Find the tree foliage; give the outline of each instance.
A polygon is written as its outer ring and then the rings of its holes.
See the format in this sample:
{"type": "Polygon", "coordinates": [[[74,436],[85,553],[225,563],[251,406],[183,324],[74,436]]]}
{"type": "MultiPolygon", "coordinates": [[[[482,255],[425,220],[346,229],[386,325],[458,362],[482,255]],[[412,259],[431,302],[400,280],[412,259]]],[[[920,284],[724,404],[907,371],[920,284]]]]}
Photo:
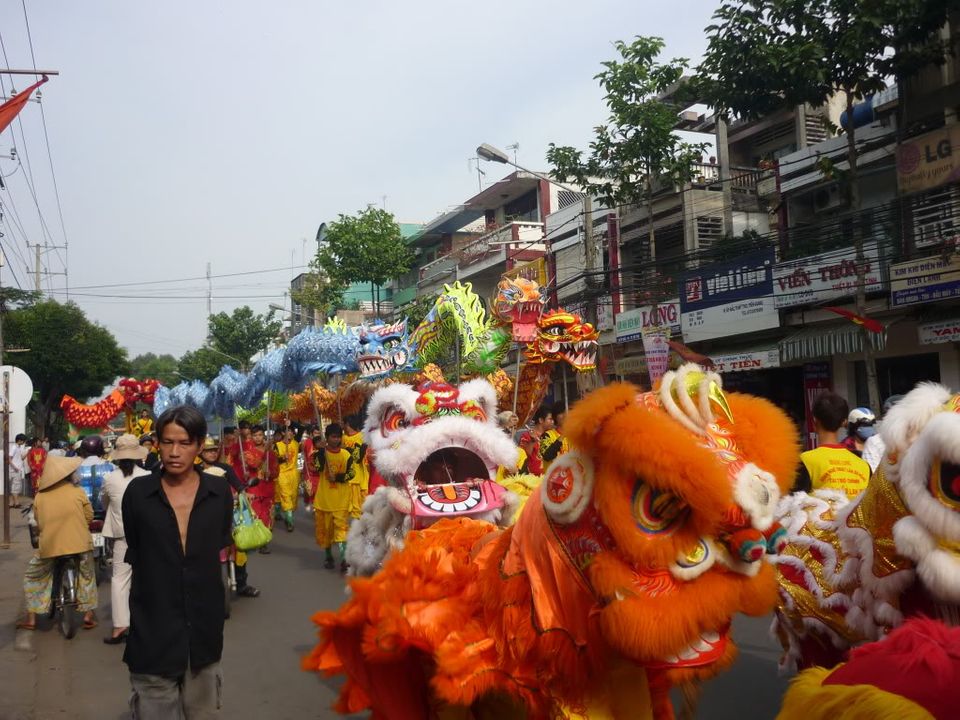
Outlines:
{"type": "Polygon", "coordinates": [[[201,380],[206,383],[212,381],[219,373],[223,365],[237,366],[237,363],[207,347],[201,347],[196,350],[185,352],[178,362],[176,379],[171,385],[175,385],[184,380],[201,380]]]}
{"type": "Polygon", "coordinates": [[[560,181],[572,181],[609,206],[641,202],[649,193],[653,182],[660,177],[671,183],[686,182],[693,174],[693,164],[701,160],[705,145],[685,143],[674,131],[680,106],[659,98],[680,81],[689,62],[679,57],[663,63],[657,61],[664,44],[663,39],[655,37],[637,37],[629,45],[619,40],[615,45],[621,59],[603,62],[604,70],[595,76],[605,92],[605,100],[610,113],[607,123],[597,127],[587,155],[573,147],[550,144],[546,159],[553,165],[553,174],[560,181]]]}
{"type": "Polygon", "coordinates": [[[251,357],[260,351],[265,350],[278,335],[282,327],[282,322],[274,319],[273,311],[263,314],[257,314],[248,306],[243,306],[233,310],[231,314],[221,312],[208,317],[208,335],[210,348],[221,353],[219,365],[242,363],[243,367],[237,369],[247,369],[251,357]]]}
{"type": "Polygon", "coordinates": [[[407,319],[407,326],[410,333],[420,324],[436,303],[436,296],[420,296],[399,308],[397,312],[398,317],[407,319]]]}
{"type": "Polygon", "coordinates": [[[130,360],[130,375],[138,380],[155,379],[168,386],[176,385],[179,381],[177,374],[178,368],[178,361],[173,355],[167,354],[159,355],[149,352],[137,356],[130,360]]]}
{"type": "Polygon", "coordinates": [[[709,46],[698,71],[697,85],[703,99],[721,114],[750,118],[761,117],[781,108],[807,103],[820,106],[839,89],[854,100],[883,89],[891,77],[907,76],[926,64],[940,60],[946,48],[935,32],[946,22],[948,9],[955,6],[955,0],[726,0],[714,15],[714,23],[706,28],[709,46]]]}
{"type": "Polygon", "coordinates": [[[413,255],[404,242],[399,225],[392,214],[382,209],[370,207],[353,216],[340,214],[337,220],[328,226],[325,242],[319,250],[316,260],[317,266],[333,284],[347,286],[352,283],[365,282],[381,285],[408,272],[413,261],[413,255]]]}
{"type": "Polygon", "coordinates": [[[51,430],[51,411],[58,406],[63,394],[69,394],[83,400],[100,393],[103,387],[129,371],[126,353],[107,329],[90,321],[79,307],[72,303],[61,304],[53,300],[44,300],[10,311],[4,318],[4,338],[6,345],[24,347],[30,351],[4,359],[21,368],[31,377],[37,398],[31,406],[36,427],[46,433],[51,430]]]}
{"type": "Polygon", "coordinates": [[[316,258],[312,264],[314,270],[305,277],[301,290],[292,290],[291,295],[294,302],[311,311],[315,310],[319,312],[322,317],[332,317],[339,308],[343,306],[343,297],[348,286],[342,282],[329,279],[325,273],[317,267],[316,258]]]}

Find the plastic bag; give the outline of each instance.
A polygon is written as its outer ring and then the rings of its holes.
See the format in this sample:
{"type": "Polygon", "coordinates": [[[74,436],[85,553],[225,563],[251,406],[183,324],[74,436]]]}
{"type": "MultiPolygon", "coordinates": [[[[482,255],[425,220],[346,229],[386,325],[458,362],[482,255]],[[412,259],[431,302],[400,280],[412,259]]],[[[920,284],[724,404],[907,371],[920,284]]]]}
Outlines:
{"type": "Polygon", "coordinates": [[[232,534],[235,546],[242,551],[248,551],[257,549],[269,543],[272,538],[272,533],[255,514],[245,493],[238,493],[234,511],[234,523],[232,534]]]}

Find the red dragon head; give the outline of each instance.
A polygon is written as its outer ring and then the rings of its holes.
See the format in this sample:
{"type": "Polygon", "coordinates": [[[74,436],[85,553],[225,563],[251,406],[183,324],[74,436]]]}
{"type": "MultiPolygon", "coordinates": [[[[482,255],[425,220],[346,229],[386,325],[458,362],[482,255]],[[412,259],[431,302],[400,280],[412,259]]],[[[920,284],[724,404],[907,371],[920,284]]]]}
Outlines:
{"type": "Polygon", "coordinates": [[[566,361],[575,371],[582,372],[593,370],[596,366],[596,356],[599,333],[590,323],[585,323],[578,314],[559,309],[548,312],[542,315],[538,324],[537,336],[524,352],[529,363],[537,364],[566,361]]]}

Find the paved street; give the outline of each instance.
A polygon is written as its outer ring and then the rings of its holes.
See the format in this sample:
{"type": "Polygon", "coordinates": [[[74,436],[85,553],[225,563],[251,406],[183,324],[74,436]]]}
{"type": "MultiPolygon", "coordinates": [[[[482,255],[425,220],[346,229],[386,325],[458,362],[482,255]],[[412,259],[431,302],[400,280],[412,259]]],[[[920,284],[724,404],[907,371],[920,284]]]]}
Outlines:
{"type": "MultiPolygon", "coordinates": [[[[225,719],[269,718],[273,720],[338,717],[328,708],[335,698],[337,683],[299,670],[298,660],[312,645],[314,633],[309,617],[315,609],[336,607],[343,599],[343,584],[338,574],[322,569],[322,558],[313,541],[312,519],[299,512],[295,533],[278,532],[270,556],[252,555],[249,577],[263,592],[258,599],[236,599],[225,632],[225,719]]],[[[0,551],[0,676],[4,678],[0,720],[125,720],[128,691],[126,668],[121,661],[122,647],[104,645],[100,640],[109,630],[109,584],[101,585],[100,627],[82,632],[72,641],[65,641],[54,626],[31,633],[12,629],[22,605],[20,577],[30,551],[25,527],[17,515],[13,549],[0,551]]],[[[776,646],[767,636],[768,618],[756,620],[742,618],[734,627],[742,652],[735,668],[707,685],[696,717],[705,720],[774,718],[786,681],[776,676],[776,646]]]]}

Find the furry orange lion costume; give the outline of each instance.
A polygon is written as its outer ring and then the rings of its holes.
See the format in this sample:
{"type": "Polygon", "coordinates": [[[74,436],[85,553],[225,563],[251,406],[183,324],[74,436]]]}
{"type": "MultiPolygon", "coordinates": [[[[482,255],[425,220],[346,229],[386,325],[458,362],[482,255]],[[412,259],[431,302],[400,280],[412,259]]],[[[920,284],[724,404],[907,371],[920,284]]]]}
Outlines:
{"type": "Polygon", "coordinates": [[[399,720],[426,718],[672,718],[669,686],[712,676],[730,665],[736,653],[728,631],[735,612],[761,616],[772,609],[776,595],[775,573],[761,555],[779,550],[781,533],[772,516],[782,490],[792,481],[797,461],[796,433],[788,418],[765,400],[721,392],[719,377],[692,365],[666,375],[658,391],[642,394],[626,383],[608,386],[583,399],[571,411],[564,428],[573,450],[557,459],[513,527],[503,530],[474,520],[443,521],[407,536],[405,549],[389,558],[378,575],[351,581],[352,596],[339,611],[316,614],[322,640],[303,663],[305,669],[348,675],[336,709],[346,713],[372,709],[372,718],[399,720]]]}

